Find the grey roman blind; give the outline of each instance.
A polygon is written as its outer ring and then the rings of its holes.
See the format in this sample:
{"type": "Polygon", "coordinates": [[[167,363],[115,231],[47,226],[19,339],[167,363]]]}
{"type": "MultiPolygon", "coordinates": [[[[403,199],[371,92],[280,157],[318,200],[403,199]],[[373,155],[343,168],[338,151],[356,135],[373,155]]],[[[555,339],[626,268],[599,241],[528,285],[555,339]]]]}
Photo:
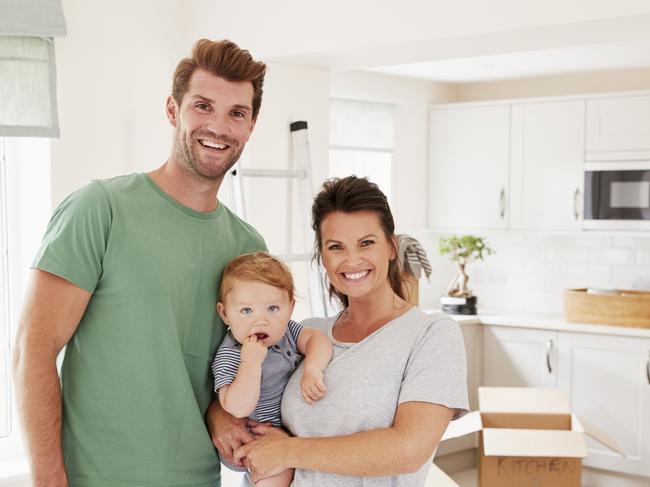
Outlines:
{"type": "Polygon", "coordinates": [[[56,72],[53,37],[66,35],[66,25],[60,0],[0,0],[0,136],[34,136],[55,137],[59,134],[56,99],[56,72]]]}

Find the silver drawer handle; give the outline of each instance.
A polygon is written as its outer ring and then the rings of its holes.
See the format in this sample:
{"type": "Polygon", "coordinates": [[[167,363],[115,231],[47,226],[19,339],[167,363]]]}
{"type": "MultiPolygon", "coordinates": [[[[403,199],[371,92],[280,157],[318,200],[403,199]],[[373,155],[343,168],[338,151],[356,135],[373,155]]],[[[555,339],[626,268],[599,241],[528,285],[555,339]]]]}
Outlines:
{"type": "Polygon", "coordinates": [[[648,381],[648,384],[650,384],[650,350],[649,353],[649,357],[647,361],[646,368],[646,373],[648,381]]]}
{"type": "Polygon", "coordinates": [[[546,346],[546,363],[549,375],[550,374],[552,373],[551,359],[550,355],[553,348],[553,340],[548,340],[546,346]]]}
{"type": "Polygon", "coordinates": [[[499,199],[500,207],[500,217],[502,220],[505,216],[505,208],[506,204],[505,199],[505,188],[501,188],[499,199]]]}
{"type": "Polygon", "coordinates": [[[579,187],[575,187],[574,198],[574,217],[576,221],[579,219],[579,212],[578,208],[579,204],[579,196],[580,192],[579,187]]]}

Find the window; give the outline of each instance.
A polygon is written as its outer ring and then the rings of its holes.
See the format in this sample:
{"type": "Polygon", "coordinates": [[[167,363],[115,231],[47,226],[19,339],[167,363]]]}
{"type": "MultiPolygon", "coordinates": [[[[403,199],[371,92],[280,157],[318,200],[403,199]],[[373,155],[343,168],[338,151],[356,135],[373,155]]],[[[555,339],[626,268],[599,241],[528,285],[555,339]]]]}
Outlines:
{"type": "Polygon", "coordinates": [[[4,140],[0,137],[0,438],[5,437],[9,434],[10,428],[9,413],[10,409],[9,398],[9,335],[9,289],[8,258],[6,204],[6,180],[5,161],[4,140]]]}
{"type": "Polygon", "coordinates": [[[391,201],[392,164],[395,148],[395,140],[397,105],[391,104],[334,98],[330,100],[330,134],[329,169],[330,177],[342,177],[350,175],[364,176],[378,185],[391,201]]]}
{"type": "Polygon", "coordinates": [[[27,283],[31,262],[36,253],[51,213],[50,166],[50,140],[45,138],[15,137],[0,138],[0,478],[7,472],[21,473],[27,471],[13,403],[11,380],[11,348],[16,332],[18,315],[27,283]]]}

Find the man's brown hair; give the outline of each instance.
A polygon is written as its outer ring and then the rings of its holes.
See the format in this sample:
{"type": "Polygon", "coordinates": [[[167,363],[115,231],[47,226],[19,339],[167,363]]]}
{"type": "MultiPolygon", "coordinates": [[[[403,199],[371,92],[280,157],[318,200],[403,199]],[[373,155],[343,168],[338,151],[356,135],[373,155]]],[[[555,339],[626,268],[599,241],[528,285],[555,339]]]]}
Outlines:
{"type": "Polygon", "coordinates": [[[173,77],[172,96],[180,107],[184,94],[188,91],[190,79],[195,70],[200,69],[230,81],[251,81],[254,91],[252,103],[252,118],[255,119],[260,109],[263,91],[263,84],[266,71],[266,65],[253,59],[249,51],[240,48],[230,40],[212,41],[205,39],[200,39],[194,45],[190,57],[182,59],[177,66],[173,77]]]}

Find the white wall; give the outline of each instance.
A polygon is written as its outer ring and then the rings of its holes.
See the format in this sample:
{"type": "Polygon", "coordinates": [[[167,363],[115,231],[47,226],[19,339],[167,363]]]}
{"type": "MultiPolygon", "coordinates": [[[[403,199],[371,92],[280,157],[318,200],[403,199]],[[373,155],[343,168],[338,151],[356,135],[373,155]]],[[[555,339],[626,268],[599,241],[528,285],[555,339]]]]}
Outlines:
{"type": "Polygon", "coordinates": [[[456,88],[451,85],[364,72],[335,72],[331,76],[330,97],[391,103],[398,104],[396,143],[393,165],[392,190],[392,208],[398,232],[404,232],[411,228],[426,226],[427,163],[428,157],[428,108],[431,104],[450,102],[456,100],[456,88]]]}
{"type": "Polygon", "coordinates": [[[558,96],[591,93],[643,90],[650,90],[650,68],[636,68],[575,73],[508,80],[484,82],[457,84],[457,101],[483,101],[497,99],[522,98],[544,96],[558,96]]]}
{"type": "MultiPolygon", "coordinates": [[[[589,287],[650,290],[650,232],[542,232],[502,231],[498,232],[479,232],[497,253],[480,262],[471,262],[466,269],[470,277],[469,286],[479,299],[479,311],[507,311],[525,315],[531,313],[557,315],[563,313],[563,289],[589,287]]],[[[426,230],[417,233],[417,237],[426,248],[434,269],[431,283],[420,280],[420,302],[423,307],[439,307],[439,297],[445,293],[448,284],[455,272],[455,266],[448,258],[438,255],[437,246],[438,238],[444,234],[426,230]]]]}
{"type": "Polygon", "coordinates": [[[156,0],[97,2],[78,0],[62,0],[69,33],[65,37],[56,39],[59,118],[62,136],[52,142],[52,197],[55,205],[69,193],[94,178],[103,178],[157,167],[167,158],[171,145],[171,130],[165,116],[165,100],[170,91],[172,74],[177,62],[190,51],[191,43],[185,33],[185,25],[178,0],[156,0]]]}
{"type": "Polygon", "coordinates": [[[475,0],[404,0],[398,3],[391,0],[333,0],[326,2],[305,2],[300,0],[231,2],[217,9],[213,0],[195,0],[190,14],[190,21],[198,34],[216,38],[229,37],[237,40],[262,56],[332,67],[353,68],[415,62],[453,57],[604,42],[623,37],[647,36],[647,17],[650,12],[650,4],[644,0],[597,1],[591,0],[493,0],[489,1],[475,0]]]}
{"type": "MultiPolygon", "coordinates": [[[[328,166],[329,122],[329,71],[318,69],[274,63],[270,63],[265,81],[263,100],[257,123],[241,163],[244,168],[263,169],[287,169],[291,167],[292,148],[289,126],[291,122],[304,120],[308,122],[308,137],[310,149],[313,192],[317,191],[327,176],[328,166]]],[[[292,183],[292,199],[288,201],[289,182],[285,179],[263,179],[245,178],[245,186],[247,219],[264,237],[270,251],[277,254],[310,252],[313,244],[311,238],[305,243],[305,226],[303,216],[310,218],[311,198],[307,201],[299,199],[297,185],[292,183]],[[289,220],[291,232],[289,237],[289,220]]],[[[307,288],[308,263],[291,265],[299,295],[294,318],[300,318],[310,316],[307,288]]]]}

